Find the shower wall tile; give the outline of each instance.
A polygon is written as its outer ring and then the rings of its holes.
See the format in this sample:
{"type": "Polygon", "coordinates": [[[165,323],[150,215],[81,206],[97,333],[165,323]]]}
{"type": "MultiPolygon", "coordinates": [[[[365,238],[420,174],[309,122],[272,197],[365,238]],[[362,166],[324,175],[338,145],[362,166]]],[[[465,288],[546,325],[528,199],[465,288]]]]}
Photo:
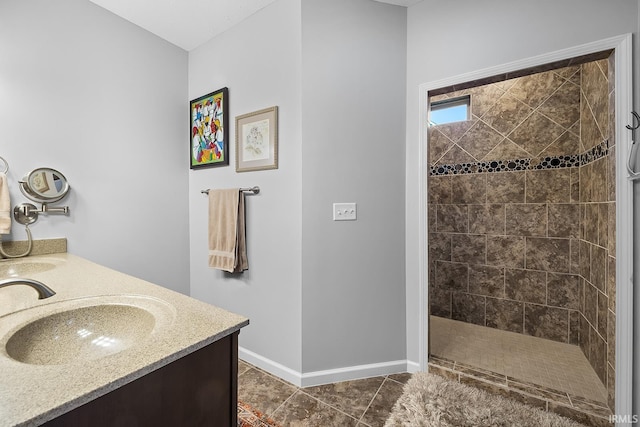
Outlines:
{"type": "Polygon", "coordinates": [[[468,207],[464,205],[438,205],[437,210],[437,232],[451,232],[464,233],[468,232],[468,207]]]}
{"type": "Polygon", "coordinates": [[[449,291],[437,288],[432,286],[429,290],[430,306],[430,314],[441,317],[451,318],[451,296],[453,294],[449,291]]]}
{"type": "Polygon", "coordinates": [[[566,169],[553,169],[530,171],[526,171],[526,203],[566,203],[570,202],[570,170],[566,169]]]}
{"type": "Polygon", "coordinates": [[[608,300],[607,296],[600,292],[598,292],[597,323],[597,330],[598,334],[604,338],[607,337],[608,309],[608,300]]]}
{"type": "Polygon", "coordinates": [[[488,110],[482,118],[482,120],[491,126],[503,135],[506,136],[528,116],[533,112],[533,109],[511,95],[505,94],[499,100],[492,108],[488,110]]]}
{"type": "Polygon", "coordinates": [[[588,360],[590,357],[590,325],[588,321],[585,316],[581,314],[580,319],[580,338],[579,345],[583,353],[588,360]]]}
{"type": "Polygon", "coordinates": [[[596,373],[604,384],[606,384],[606,343],[601,336],[600,337],[594,328],[590,328],[590,334],[589,353],[590,355],[589,360],[596,373]]]}
{"type": "Polygon", "coordinates": [[[548,237],[558,237],[579,238],[580,236],[579,230],[580,226],[580,209],[578,204],[548,204],[548,237]]]}
{"type": "Polygon", "coordinates": [[[580,258],[580,274],[583,278],[590,279],[591,275],[591,245],[587,242],[583,240],[580,240],[580,250],[579,254],[580,258]]]}
{"type": "Polygon", "coordinates": [[[440,204],[451,204],[451,176],[444,176],[430,176],[428,180],[428,202],[433,205],[440,204]]]}
{"type": "Polygon", "coordinates": [[[574,153],[581,153],[579,135],[576,134],[570,131],[566,131],[541,153],[541,157],[562,156],[574,153]]]}
{"type": "Polygon", "coordinates": [[[484,326],[485,324],[485,297],[463,293],[454,292],[452,296],[452,319],[484,326]]]}
{"type": "Polygon", "coordinates": [[[596,325],[597,321],[598,303],[598,290],[592,286],[587,282],[584,289],[585,295],[585,300],[584,315],[588,322],[592,325],[596,325]]]}
{"type": "Polygon", "coordinates": [[[492,266],[512,268],[524,268],[525,264],[525,237],[487,236],[487,246],[486,263],[492,266]]]}
{"type": "Polygon", "coordinates": [[[436,165],[456,164],[467,163],[473,162],[477,160],[459,146],[457,144],[453,144],[451,148],[436,162],[436,165]]]}
{"type": "Polygon", "coordinates": [[[570,203],[578,203],[580,200],[580,168],[571,168],[570,173],[570,203]]]}
{"type": "Polygon", "coordinates": [[[609,408],[615,408],[615,368],[608,364],[607,369],[607,382],[608,400],[608,404],[609,408]]]}
{"type": "Polygon", "coordinates": [[[584,228],[584,240],[591,243],[598,244],[598,221],[599,209],[598,204],[590,203],[585,205],[584,228]]]}
{"type": "Polygon", "coordinates": [[[591,163],[579,167],[580,191],[580,195],[579,199],[581,203],[584,203],[591,200],[592,198],[591,196],[593,183],[591,169],[592,171],[592,164],[591,163]]]}
{"type": "Polygon", "coordinates": [[[616,316],[613,312],[609,310],[608,313],[607,338],[608,354],[607,360],[610,365],[615,369],[615,342],[616,320],[616,316]]]}
{"type": "Polygon", "coordinates": [[[487,203],[525,203],[525,171],[518,171],[516,172],[506,172],[487,174],[487,203]]]}
{"type": "Polygon", "coordinates": [[[599,210],[598,221],[598,245],[606,249],[608,246],[608,239],[609,227],[608,225],[609,221],[608,214],[609,210],[608,203],[598,203],[599,210]]]}
{"type": "Polygon", "coordinates": [[[615,356],[615,169],[614,107],[612,65],[602,62],[547,71],[531,77],[524,74],[510,81],[487,80],[483,86],[461,85],[442,98],[471,94],[471,120],[429,128],[428,154],[430,165],[447,166],[428,178],[429,254],[431,314],[578,345],[592,365],[606,381],[615,356]]]}
{"type": "MultiPolygon", "coordinates": [[[[580,86],[570,82],[564,82],[553,95],[549,98],[537,110],[565,128],[569,128],[580,119],[580,86]]],[[[561,154],[567,154],[577,152],[575,151],[569,151],[561,154]]]]}
{"type": "Polygon", "coordinates": [[[608,201],[609,194],[607,186],[607,177],[608,173],[607,171],[608,161],[606,157],[604,157],[597,160],[592,163],[592,199],[589,201],[596,202],[604,202],[608,201]]]}
{"type": "Polygon", "coordinates": [[[569,313],[569,344],[575,345],[579,345],[580,341],[580,322],[581,314],[575,310],[571,310],[569,313]]]}
{"type": "Polygon", "coordinates": [[[510,139],[533,156],[538,156],[552,143],[564,133],[565,129],[560,126],[538,112],[533,112],[524,122],[508,135],[510,139]]]}
{"type": "Polygon", "coordinates": [[[428,130],[428,161],[430,165],[436,164],[439,159],[451,148],[453,144],[452,141],[443,134],[440,129],[431,126],[428,130]]]}
{"type": "Polygon", "coordinates": [[[505,290],[506,298],[513,300],[527,302],[542,304],[546,304],[547,282],[547,273],[539,271],[526,270],[522,269],[506,269],[505,274],[505,290]]]}
{"type": "Polygon", "coordinates": [[[453,234],[451,238],[451,260],[455,262],[461,262],[473,264],[484,264],[486,257],[486,235],[457,234],[453,234]]]}
{"type": "Polygon", "coordinates": [[[524,328],[525,334],[542,338],[550,339],[555,341],[568,342],[569,318],[569,310],[557,308],[525,303],[524,314],[524,328]]]}
{"type": "Polygon", "coordinates": [[[478,204],[486,202],[486,173],[476,174],[457,175],[451,176],[451,185],[452,203],[457,204],[478,204]]]}
{"type": "Polygon", "coordinates": [[[428,203],[427,206],[428,233],[432,233],[436,232],[437,228],[436,229],[437,220],[436,222],[437,214],[437,205],[428,203]]]}
{"type": "Polygon", "coordinates": [[[463,91],[462,95],[467,93],[471,94],[472,112],[479,117],[481,117],[493,106],[497,103],[499,98],[504,94],[505,90],[500,84],[488,84],[480,86],[463,91]]]}
{"type": "Polygon", "coordinates": [[[477,160],[481,160],[496,146],[505,138],[502,135],[492,128],[480,120],[458,141],[458,145],[477,160]]]}
{"type": "Polygon", "coordinates": [[[526,237],[526,268],[530,269],[554,272],[568,273],[570,270],[569,245],[569,239],[551,238],[546,238],[526,237]]]}
{"type": "Polygon", "coordinates": [[[450,291],[468,291],[468,264],[456,263],[441,261],[436,261],[435,283],[437,288],[450,291]]]}
{"type": "Polygon", "coordinates": [[[549,71],[530,75],[519,78],[517,82],[506,92],[514,96],[533,108],[536,108],[563,84],[566,81],[554,71],[549,71]]]}
{"type": "MultiPolygon", "coordinates": [[[[455,142],[459,141],[462,136],[477,122],[477,117],[472,117],[472,119],[464,121],[456,122],[440,125],[436,127],[431,127],[428,129],[437,129],[446,137],[451,141],[455,142]]],[[[474,102],[472,98],[472,104],[474,102]]],[[[473,113],[473,107],[472,110],[473,113]]]]}
{"type": "Polygon", "coordinates": [[[616,268],[615,270],[616,259],[610,256],[608,257],[607,282],[607,294],[609,298],[609,308],[614,314],[616,311],[616,268]]]}
{"type": "Polygon", "coordinates": [[[523,320],[524,306],[522,302],[512,301],[504,299],[499,299],[487,297],[486,304],[486,326],[499,329],[519,333],[523,333],[523,320]]]}
{"type": "Polygon", "coordinates": [[[574,274],[580,274],[580,239],[570,239],[570,272],[574,274]]]}
{"type": "Polygon", "coordinates": [[[483,265],[469,265],[469,293],[502,298],[504,297],[504,270],[500,268],[483,265]]]}
{"type": "Polygon", "coordinates": [[[469,232],[475,234],[498,235],[505,235],[505,204],[480,204],[478,205],[468,205],[469,219],[469,232]]]}
{"type": "MultiPolygon", "coordinates": [[[[608,193],[607,200],[610,201],[615,201],[616,199],[615,191],[616,187],[615,182],[616,184],[616,146],[611,146],[610,144],[609,154],[607,157],[607,189],[608,193]]],[[[610,142],[611,145],[611,139],[610,142]]]]}
{"type": "Polygon", "coordinates": [[[578,275],[570,274],[566,274],[548,273],[547,282],[547,305],[576,310],[580,310],[580,296],[581,290],[580,279],[578,275]]]}
{"type": "Polygon", "coordinates": [[[590,282],[598,289],[603,292],[606,292],[606,275],[607,257],[607,253],[606,249],[596,245],[592,245],[591,252],[591,277],[590,282]]]}
{"type": "Polygon", "coordinates": [[[452,246],[451,239],[452,234],[446,233],[434,233],[436,232],[430,234],[429,239],[429,257],[430,261],[435,261],[440,260],[447,261],[451,261],[452,250],[452,246]]]}
{"type": "Polygon", "coordinates": [[[520,236],[546,236],[547,230],[547,204],[507,204],[505,209],[506,227],[506,234],[520,236]]]}
{"type": "Polygon", "coordinates": [[[615,257],[616,255],[616,203],[608,203],[608,229],[607,248],[609,252],[609,255],[615,257]]]}
{"type": "Polygon", "coordinates": [[[507,159],[522,159],[530,157],[530,154],[514,143],[507,138],[506,138],[493,148],[483,159],[485,161],[497,161],[507,159]]]}
{"type": "Polygon", "coordinates": [[[603,140],[603,135],[597,125],[596,120],[588,103],[584,95],[581,95],[581,139],[583,147],[586,150],[593,148],[603,140]]]}
{"type": "Polygon", "coordinates": [[[598,128],[603,137],[609,134],[608,124],[609,122],[609,109],[608,102],[609,86],[607,77],[608,71],[602,68],[608,69],[606,63],[602,62],[592,62],[583,64],[581,87],[591,111],[592,111],[598,128]],[[603,67],[599,64],[605,64],[603,67]]]}

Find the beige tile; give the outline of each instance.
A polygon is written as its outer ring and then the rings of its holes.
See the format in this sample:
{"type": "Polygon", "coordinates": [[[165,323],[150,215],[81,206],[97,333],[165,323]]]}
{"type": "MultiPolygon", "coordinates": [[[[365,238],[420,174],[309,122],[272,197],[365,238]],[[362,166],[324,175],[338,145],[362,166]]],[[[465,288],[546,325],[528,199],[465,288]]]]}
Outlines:
{"type": "Polygon", "coordinates": [[[431,347],[430,352],[438,357],[459,362],[506,375],[520,383],[528,383],[553,390],[569,393],[599,402],[606,403],[607,391],[581,350],[578,346],[551,341],[544,339],[465,323],[431,316],[430,321],[431,347]]]}

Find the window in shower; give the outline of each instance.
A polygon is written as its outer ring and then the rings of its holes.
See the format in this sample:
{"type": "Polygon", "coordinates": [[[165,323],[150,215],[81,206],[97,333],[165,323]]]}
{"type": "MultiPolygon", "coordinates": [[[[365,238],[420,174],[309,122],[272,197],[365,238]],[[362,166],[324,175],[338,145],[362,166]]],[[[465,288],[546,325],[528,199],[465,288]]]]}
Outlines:
{"type": "Polygon", "coordinates": [[[430,126],[469,120],[470,112],[470,95],[465,95],[465,96],[431,102],[429,110],[429,124],[430,126]]]}

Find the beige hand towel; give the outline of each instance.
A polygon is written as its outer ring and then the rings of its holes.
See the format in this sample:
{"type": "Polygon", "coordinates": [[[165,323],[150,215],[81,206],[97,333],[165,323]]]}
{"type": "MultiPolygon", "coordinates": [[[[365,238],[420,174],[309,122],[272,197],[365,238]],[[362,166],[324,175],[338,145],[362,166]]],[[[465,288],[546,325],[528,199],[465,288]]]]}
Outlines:
{"type": "Polygon", "coordinates": [[[10,234],[11,230],[11,215],[10,210],[11,206],[7,178],[5,173],[0,173],[0,234],[10,234]]]}
{"type": "Polygon", "coordinates": [[[229,272],[242,272],[248,268],[245,239],[244,196],[237,187],[233,189],[215,190],[209,190],[209,266],[229,272]]]}

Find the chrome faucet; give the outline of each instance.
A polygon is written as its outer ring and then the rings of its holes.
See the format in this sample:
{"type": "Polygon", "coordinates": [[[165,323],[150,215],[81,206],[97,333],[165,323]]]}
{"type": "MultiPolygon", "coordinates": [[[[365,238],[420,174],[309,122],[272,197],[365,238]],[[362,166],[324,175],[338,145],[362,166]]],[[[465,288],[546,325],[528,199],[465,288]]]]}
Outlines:
{"type": "Polygon", "coordinates": [[[33,288],[37,291],[39,296],[38,299],[43,299],[48,298],[56,294],[55,292],[44,284],[36,280],[23,278],[10,278],[1,280],[0,281],[0,288],[15,285],[25,285],[29,286],[33,288]]]}

